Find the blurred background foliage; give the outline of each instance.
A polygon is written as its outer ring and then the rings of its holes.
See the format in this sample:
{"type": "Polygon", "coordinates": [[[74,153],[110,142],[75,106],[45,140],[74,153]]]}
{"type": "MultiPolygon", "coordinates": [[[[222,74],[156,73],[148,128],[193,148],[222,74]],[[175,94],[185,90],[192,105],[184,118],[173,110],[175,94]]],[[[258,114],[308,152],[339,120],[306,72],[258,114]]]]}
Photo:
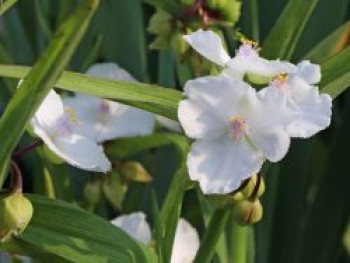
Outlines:
{"type": "MultiPolygon", "coordinates": [[[[332,126],[310,140],[294,140],[287,157],[280,163],[271,165],[264,176],[266,183],[266,192],[262,199],[264,214],[262,221],[254,226],[241,229],[230,219],[224,238],[220,242],[213,262],[233,262],[228,255],[243,253],[240,262],[273,263],[305,263],[309,262],[326,263],[350,263],[350,231],[346,230],[349,223],[350,203],[350,172],[349,168],[350,130],[350,92],[343,92],[334,102],[332,126]]],[[[18,160],[24,176],[25,192],[39,194],[76,204],[107,219],[111,219],[119,214],[142,210],[146,212],[151,222],[153,217],[152,206],[152,189],[156,193],[158,204],[162,204],[168,190],[170,182],[181,161],[176,148],[169,143],[164,143],[136,154],[121,155],[113,161],[121,163],[138,161],[146,169],[147,177],[127,179],[121,170],[107,176],[93,175],[62,164],[54,164],[43,148],[23,156],[18,160]],[[153,179],[150,183],[149,176],[153,179]]],[[[229,50],[233,55],[237,45],[234,37],[235,29],[262,44],[264,55],[275,57],[277,53],[283,58],[290,57],[293,63],[309,57],[314,63],[323,63],[345,49],[349,52],[350,34],[350,4],[348,0],[289,0],[242,0],[240,21],[234,26],[224,24],[217,27],[226,38],[229,50]],[[283,30],[300,31],[292,34],[296,42],[287,47],[284,54],[273,48],[273,44],[280,45],[284,43],[289,34],[280,34],[281,39],[273,39],[268,36],[288,2],[296,4],[291,9],[310,4],[310,9],[305,13],[294,12],[283,30]]],[[[186,64],[187,56],[168,48],[159,50],[148,48],[156,37],[147,30],[150,18],[157,12],[153,4],[165,5],[172,1],[110,0],[101,0],[100,5],[81,43],[71,60],[67,70],[83,72],[94,62],[115,62],[127,70],[140,81],[157,84],[168,88],[181,90],[185,80],[199,75],[192,63],[186,64]]],[[[0,63],[32,66],[42,53],[58,27],[78,5],[80,1],[64,0],[18,0],[16,4],[0,18],[0,63]]],[[[206,213],[211,213],[210,205],[199,196],[195,189],[186,192],[181,214],[202,232],[206,221],[206,213]]],[[[0,79],[0,108],[5,109],[17,82],[9,79],[0,79]]],[[[18,148],[34,140],[26,133],[22,138],[18,148]]],[[[349,69],[350,57],[347,56],[347,73],[349,69]]]]}

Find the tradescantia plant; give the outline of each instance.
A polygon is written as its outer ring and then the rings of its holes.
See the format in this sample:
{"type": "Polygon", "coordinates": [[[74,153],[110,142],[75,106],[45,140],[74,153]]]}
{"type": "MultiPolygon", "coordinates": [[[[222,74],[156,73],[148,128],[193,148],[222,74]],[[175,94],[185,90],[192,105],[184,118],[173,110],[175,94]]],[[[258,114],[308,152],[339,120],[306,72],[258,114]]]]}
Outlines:
{"type": "Polygon", "coordinates": [[[0,261],[77,262],[193,262],[247,263],[347,262],[349,258],[348,229],[349,214],[348,199],[350,181],[348,171],[349,125],[347,121],[350,111],[347,89],[350,85],[350,56],[348,44],[349,26],[347,10],[348,1],[312,0],[267,1],[209,0],[108,0],[54,1],[7,0],[1,2],[0,63],[1,88],[0,149],[0,261]]]}

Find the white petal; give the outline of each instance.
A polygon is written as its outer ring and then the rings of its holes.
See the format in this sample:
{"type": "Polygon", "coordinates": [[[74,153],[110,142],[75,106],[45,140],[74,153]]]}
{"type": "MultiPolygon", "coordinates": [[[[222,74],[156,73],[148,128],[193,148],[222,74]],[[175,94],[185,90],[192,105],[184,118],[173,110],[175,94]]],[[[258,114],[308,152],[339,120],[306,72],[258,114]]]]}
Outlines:
{"type": "Polygon", "coordinates": [[[109,100],[108,104],[110,107],[110,112],[108,118],[109,120],[105,122],[96,123],[95,128],[97,132],[97,138],[98,142],[101,142],[118,138],[138,136],[147,135],[152,133],[154,128],[155,121],[154,114],[148,112],[140,109],[135,108],[115,102],[109,100]]]}
{"type": "Polygon", "coordinates": [[[321,70],[319,65],[313,64],[309,62],[311,61],[306,60],[301,62],[297,65],[297,70],[295,74],[297,76],[303,79],[306,83],[311,84],[317,84],[321,79],[321,70]]]}
{"type": "Polygon", "coordinates": [[[111,168],[111,164],[104,154],[102,146],[100,146],[86,138],[76,134],[70,136],[58,137],[59,136],[54,137],[46,132],[40,125],[34,125],[34,131],[37,135],[41,137],[50,150],[70,164],[84,170],[100,172],[108,172],[111,168]]]}
{"type": "Polygon", "coordinates": [[[87,70],[86,74],[92,76],[110,79],[117,80],[122,80],[126,81],[135,82],[136,81],[134,77],[128,72],[115,63],[99,63],[93,65],[87,70]]]}
{"type": "Polygon", "coordinates": [[[222,41],[219,35],[218,35],[212,31],[203,31],[201,29],[193,33],[184,36],[185,41],[195,49],[196,51],[209,60],[221,66],[225,66],[230,59],[230,57],[225,49],[224,49],[222,41]]]}
{"type": "Polygon", "coordinates": [[[174,132],[178,133],[182,132],[182,129],[180,123],[176,121],[170,119],[166,117],[160,115],[156,115],[156,121],[163,126],[168,129],[174,132]]]}
{"type": "Polygon", "coordinates": [[[111,223],[119,227],[127,233],[132,237],[141,242],[147,245],[149,245],[151,241],[152,237],[151,236],[151,230],[149,225],[146,220],[146,215],[142,212],[135,212],[137,213],[132,213],[127,215],[123,215],[118,217],[111,221],[111,223]]]}
{"type": "Polygon", "coordinates": [[[184,219],[180,218],[177,227],[174,242],[171,258],[171,263],[192,263],[199,248],[200,241],[199,236],[195,228],[189,223],[184,219]]]}
{"type": "Polygon", "coordinates": [[[293,137],[298,137],[307,138],[311,136],[324,129],[330,125],[332,110],[332,100],[330,96],[326,94],[319,94],[318,88],[307,84],[303,81],[297,78],[293,78],[290,83],[288,87],[290,93],[290,97],[297,106],[301,116],[287,126],[287,130],[289,134],[293,137]]]}
{"type": "Polygon", "coordinates": [[[228,124],[231,117],[238,115],[242,115],[245,117],[246,113],[256,108],[257,97],[256,92],[254,89],[244,82],[220,75],[221,76],[208,76],[195,79],[186,82],[184,90],[185,90],[185,95],[192,100],[198,101],[208,106],[213,115],[220,117],[224,123],[228,124]]]}
{"type": "Polygon", "coordinates": [[[281,127],[276,127],[264,130],[259,130],[249,133],[249,138],[253,144],[259,148],[267,159],[272,162],[276,162],[281,160],[285,156],[288,151],[290,144],[290,138],[289,134],[285,131],[284,127],[280,126],[281,127]]]}
{"type": "Polygon", "coordinates": [[[187,163],[191,180],[198,181],[204,194],[224,194],[229,193],[237,189],[240,185],[242,181],[250,177],[255,173],[259,171],[263,162],[263,158],[262,153],[253,148],[243,137],[242,140],[235,140],[232,138],[224,136],[224,137],[218,139],[207,141],[202,141],[200,140],[193,143],[188,156],[187,163]]]}
{"type": "Polygon", "coordinates": [[[35,123],[37,123],[42,126],[43,126],[47,129],[51,129],[54,125],[55,122],[63,115],[64,115],[64,107],[61,99],[59,95],[53,90],[51,90],[43,101],[42,103],[34,115],[32,119],[32,124],[35,118],[35,123]]]}
{"type": "Polygon", "coordinates": [[[180,102],[178,109],[178,117],[181,124],[187,136],[196,139],[213,139],[218,137],[222,135],[225,131],[226,125],[221,119],[214,115],[212,111],[203,103],[192,100],[184,100],[180,102]]]}
{"type": "Polygon", "coordinates": [[[281,90],[273,87],[269,87],[259,91],[260,107],[259,105],[260,110],[253,113],[247,121],[249,128],[247,132],[250,140],[257,148],[261,149],[265,157],[272,162],[280,161],[286,154],[289,148],[290,142],[290,137],[286,129],[287,126],[300,117],[296,107],[290,100],[286,90],[281,90]]]}
{"type": "MultiPolygon", "coordinates": [[[[72,136],[66,137],[59,137],[55,140],[57,149],[58,150],[57,155],[61,156],[64,159],[69,163],[79,168],[91,171],[102,172],[108,172],[111,168],[111,164],[105,155],[102,147],[91,140],[77,134],[73,134],[72,136]]],[[[51,149],[49,145],[47,146],[51,149]]]]}

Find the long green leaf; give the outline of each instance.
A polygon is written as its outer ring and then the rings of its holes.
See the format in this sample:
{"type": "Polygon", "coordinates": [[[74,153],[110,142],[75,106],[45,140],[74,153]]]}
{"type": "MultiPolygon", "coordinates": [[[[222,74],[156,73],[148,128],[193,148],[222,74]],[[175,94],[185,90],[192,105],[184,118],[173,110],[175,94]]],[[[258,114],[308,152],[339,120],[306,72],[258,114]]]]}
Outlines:
{"type": "Polygon", "coordinates": [[[0,139],[2,142],[2,146],[0,149],[0,167],[4,167],[6,160],[10,156],[25,128],[27,122],[60,76],[81,39],[98,4],[98,0],[86,0],[76,12],[61,27],[55,37],[42,56],[24,79],[19,89],[15,94],[9,103],[0,121],[0,139]]]}
{"type": "Polygon", "coordinates": [[[347,45],[348,38],[350,37],[350,21],[340,27],[321,42],[308,53],[305,57],[305,58],[310,60],[315,63],[321,63],[344,49],[347,45]]]}
{"type": "Polygon", "coordinates": [[[325,62],[322,66],[322,80],[320,84],[321,90],[324,93],[330,94],[334,98],[336,97],[344,91],[350,86],[350,46],[345,49],[325,62]]]}
{"type": "Polygon", "coordinates": [[[316,5],[319,0],[289,0],[288,4],[280,15],[275,25],[264,42],[262,49],[262,55],[268,58],[274,59],[272,58],[290,59],[302,32],[316,5]]]}
{"type": "MultiPolygon", "coordinates": [[[[121,81],[116,81],[93,77],[77,73],[69,72],[65,72],[56,84],[56,87],[75,92],[79,92],[101,97],[112,99],[162,115],[175,120],[177,119],[177,106],[183,95],[178,91],[171,89],[167,89],[154,85],[139,83],[133,83],[121,81]]],[[[22,78],[26,75],[30,68],[27,67],[0,65],[0,75],[5,77],[22,78]]]]}
{"type": "Polygon", "coordinates": [[[34,216],[29,226],[20,238],[27,243],[37,246],[45,253],[55,255],[70,262],[131,262],[136,263],[143,262],[147,263],[152,262],[157,262],[156,256],[151,250],[136,242],[127,234],[103,219],[95,215],[89,213],[79,208],[62,201],[48,199],[40,196],[30,195],[29,197],[34,206],[34,216]]]}
{"type": "Polygon", "coordinates": [[[19,0],[6,0],[1,4],[0,5],[0,16],[1,16],[10,8],[19,0]]]}

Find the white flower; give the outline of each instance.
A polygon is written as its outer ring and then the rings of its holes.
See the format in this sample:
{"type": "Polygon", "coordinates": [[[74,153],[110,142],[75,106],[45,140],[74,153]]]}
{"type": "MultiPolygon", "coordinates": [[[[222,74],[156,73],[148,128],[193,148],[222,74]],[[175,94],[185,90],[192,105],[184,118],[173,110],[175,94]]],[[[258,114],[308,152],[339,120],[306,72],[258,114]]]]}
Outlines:
{"type": "Polygon", "coordinates": [[[226,76],[210,76],[188,81],[185,86],[185,95],[189,98],[180,102],[178,110],[178,117],[186,135],[196,140],[192,145],[188,156],[187,163],[190,178],[195,181],[199,181],[200,187],[205,194],[222,194],[229,193],[237,189],[242,181],[259,171],[265,158],[273,162],[281,160],[287,152],[290,144],[290,137],[284,128],[292,120],[296,118],[296,113],[290,110],[287,104],[288,102],[286,96],[259,96],[254,89],[245,83],[226,76]],[[276,117],[274,112],[280,112],[276,117]]]}
{"type": "Polygon", "coordinates": [[[81,122],[77,119],[73,110],[69,108],[65,108],[60,97],[55,91],[51,90],[38,109],[31,120],[31,124],[33,128],[34,133],[38,135],[45,143],[51,151],[52,151],[67,162],[72,165],[85,170],[101,172],[108,172],[111,168],[111,164],[103,152],[103,148],[94,141],[77,133],[77,130],[81,122]]]}
{"type": "Polygon", "coordinates": [[[146,220],[146,215],[142,212],[136,212],[126,215],[122,215],[118,217],[111,221],[111,223],[117,226],[123,230],[127,233],[132,237],[141,242],[147,245],[149,245],[150,244],[152,239],[150,226],[149,225],[146,220]]]}
{"type": "MultiPolygon", "coordinates": [[[[199,237],[197,232],[195,228],[190,225],[185,219],[180,218],[177,227],[175,235],[171,258],[171,263],[191,263],[195,257],[197,251],[199,247],[199,237]]],[[[131,236],[137,240],[147,245],[150,245],[152,237],[151,236],[151,230],[149,224],[147,223],[145,214],[141,212],[138,212],[127,215],[122,215],[111,221],[111,223],[119,227],[131,236]]]]}
{"type": "Polygon", "coordinates": [[[244,41],[237,51],[235,57],[231,59],[225,50],[219,36],[211,31],[205,31],[199,30],[183,38],[196,50],[205,57],[220,66],[225,67],[222,73],[235,79],[242,80],[245,74],[251,74],[269,79],[275,77],[270,83],[271,88],[263,89],[260,94],[266,97],[277,91],[271,91],[277,88],[288,97],[290,109],[296,112],[296,119],[287,126],[288,133],[293,137],[299,137],[306,138],[311,136],[330,125],[331,113],[331,96],[324,94],[320,95],[317,87],[313,86],[319,82],[321,78],[320,67],[307,61],[303,61],[296,66],[289,62],[277,60],[267,60],[260,57],[254,43],[250,41],[244,41]]]}
{"type": "MultiPolygon", "coordinates": [[[[278,93],[275,96],[286,96],[289,102],[291,109],[298,113],[296,119],[289,123],[286,128],[291,137],[298,137],[307,138],[313,135],[329,126],[331,119],[332,98],[326,94],[319,94],[319,89],[313,84],[317,84],[320,81],[321,77],[320,67],[307,61],[302,61],[301,63],[275,78],[275,79],[271,81],[269,87],[264,89],[259,93],[265,96],[273,96],[273,93],[278,93]]],[[[282,66],[281,63],[277,63],[277,66],[282,66]]]]}
{"type": "Polygon", "coordinates": [[[214,63],[222,67],[225,67],[223,73],[241,81],[245,74],[252,74],[263,77],[270,78],[284,70],[288,69],[292,66],[285,62],[279,67],[277,67],[272,63],[270,61],[260,57],[255,42],[245,40],[236,52],[235,57],[231,58],[228,54],[223,45],[220,36],[211,31],[204,31],[200,29],[194,33],[184,36],[184,39],[200,54],[214,63]],[[281,68],[283,64],[283,70],[281,68]]]}
{"type": "MultiPolygon", "coordinates": [[[[64,99],[64,104],[69,107],[75,110],[78,117],[83,120],[80,130],[80,133],[94,139],[99,142],[110,140],[117,138],[137,136],[150,134],[153,132],[154,124],[154,115],[146,111],[142,110],[113,101],[82,94],[77,94],[72,97],[68,97],[64,99]]],[[[128,72],[113,63],[103,63],[92,66],[87,72],[88,75],[107,78],[115,80],[136,81],[128,72]]]]}

